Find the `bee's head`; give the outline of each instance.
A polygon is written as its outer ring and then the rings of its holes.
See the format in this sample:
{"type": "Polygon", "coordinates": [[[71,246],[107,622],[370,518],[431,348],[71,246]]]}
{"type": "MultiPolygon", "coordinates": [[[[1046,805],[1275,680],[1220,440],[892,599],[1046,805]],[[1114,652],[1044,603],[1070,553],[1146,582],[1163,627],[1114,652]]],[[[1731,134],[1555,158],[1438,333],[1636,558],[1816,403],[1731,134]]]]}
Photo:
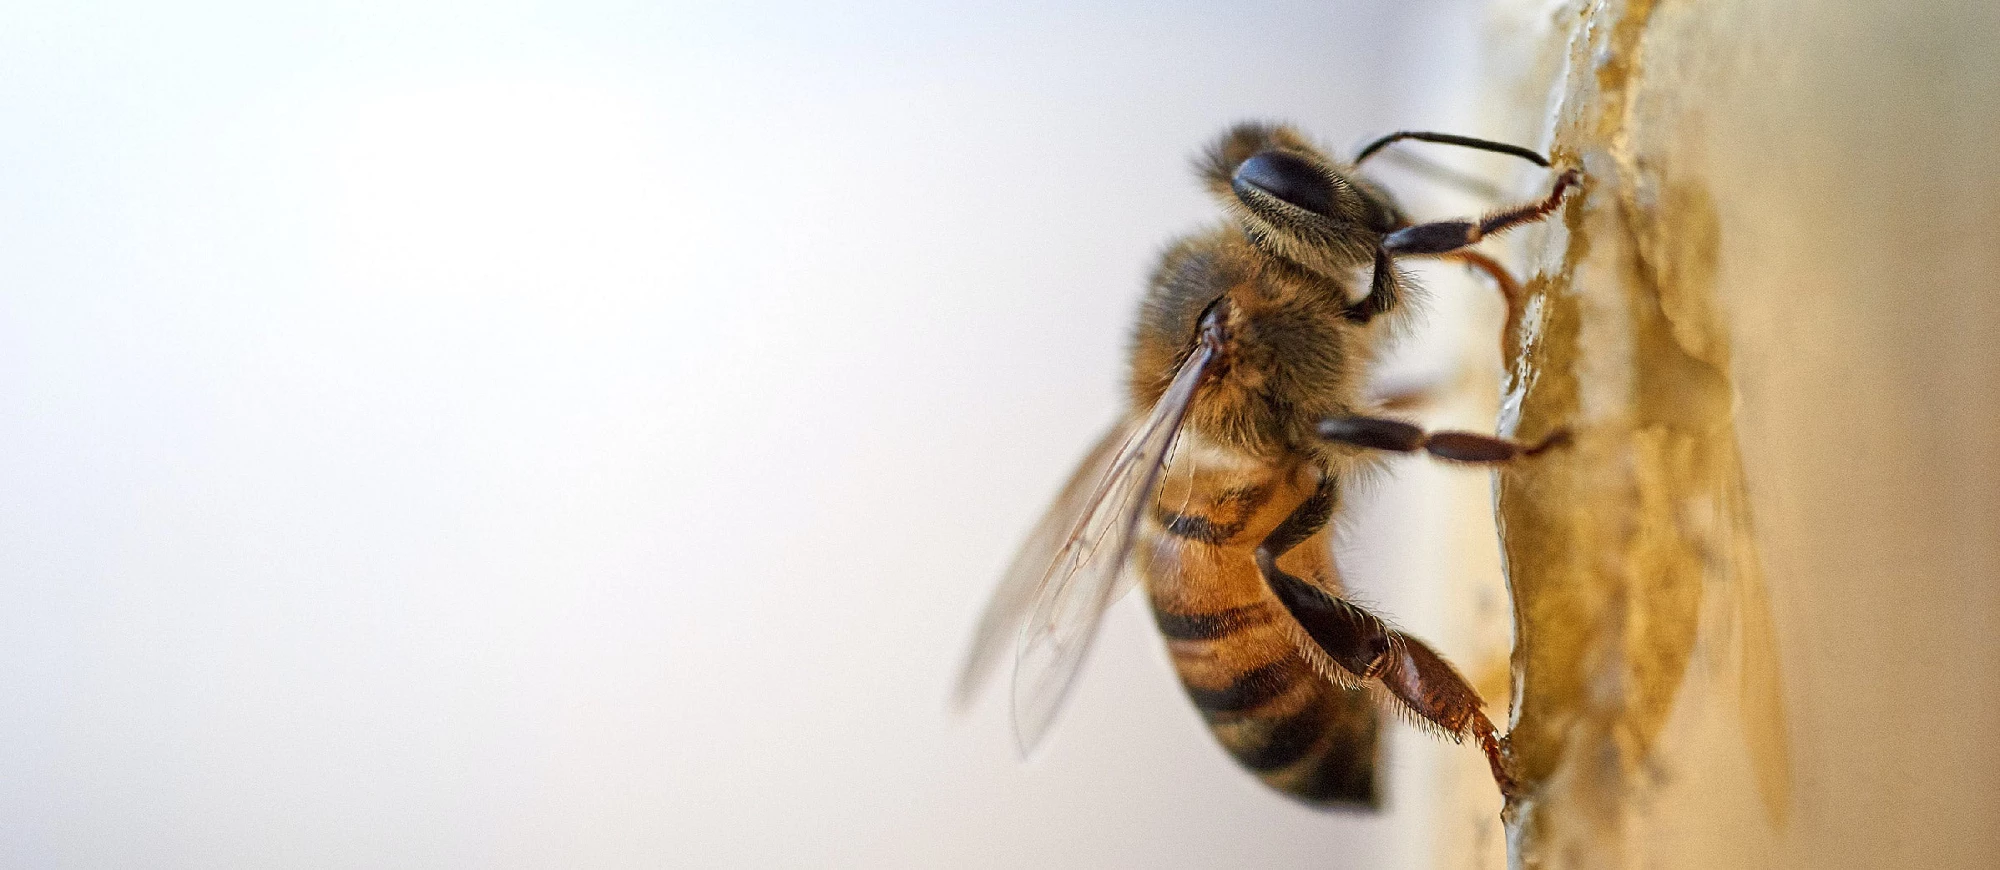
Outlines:
{"type": "Polygon", "coordinates": [[[1198,169],[1213,193],[1224,203],[1251,241],[1264,251],[1320,274],[1332,276],[1371,262],[1383,236],[1403,222],[1384,194],[1349,174],[1287,126],[1249,123],[1232,128],[1200,161],[1198,169]]]}

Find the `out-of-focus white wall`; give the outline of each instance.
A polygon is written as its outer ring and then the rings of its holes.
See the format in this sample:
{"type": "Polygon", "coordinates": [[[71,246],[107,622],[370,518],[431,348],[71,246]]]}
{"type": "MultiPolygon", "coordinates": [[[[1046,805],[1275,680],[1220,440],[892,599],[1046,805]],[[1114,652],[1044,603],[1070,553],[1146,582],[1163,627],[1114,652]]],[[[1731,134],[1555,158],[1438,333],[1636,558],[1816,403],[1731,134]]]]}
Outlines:
{"type": "MultiPolygon", "coordinates": [[[[1079,451],[1114,414],[1126,322],[1151,259],[1170,238],[1216,216],[1186,171],[1187,158],[1230,121],[1288,117],[1342,148],[1396,127],[1453,126],[1466,112],[1474,16],[1385,2],[1263,5],[1056,4],[1006,10],[926,4],[370,4],[333,10],[265,4],[21,4],[0,15],[0,827],[5,866],[1406,866],[1424,859],[1419,782],[1400,781],[1388,816],[1328,815],[1296,807],[1233,768],[1186,706],[1137,607],[1120,607],[1047,752],[1019,764],[998,698],[958,721],[947,713],[949,680],[987,585],[1079,451]]],[[[1391,586],[1370,595],[1419,629],[1431,596],[1391,586]]],[[[1360,583],[1398,563],[1392,555],[1353,554],[1360,583]]],[[[1455,377],[1450,355],[1405,367],[1420,377],[1455,377]]],[[[1418,736],[1396,733],[1399,765],[1418,736]]]]}

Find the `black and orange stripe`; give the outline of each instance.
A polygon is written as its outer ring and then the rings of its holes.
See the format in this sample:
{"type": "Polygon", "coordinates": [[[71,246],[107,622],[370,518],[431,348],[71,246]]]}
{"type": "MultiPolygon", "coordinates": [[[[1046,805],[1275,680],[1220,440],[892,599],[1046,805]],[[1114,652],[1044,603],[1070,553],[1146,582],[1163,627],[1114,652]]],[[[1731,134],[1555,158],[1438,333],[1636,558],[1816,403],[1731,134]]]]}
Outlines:
{"type": "MultiPolygon", "coordinates": [[[[1377,707],[1365,692],[1338,685],[1326,678],[1298,646],[1299,629],[1261,576],[1255,547],[1290,524],[1283,522],[1321,494],[1321,488],[1301,486],[1298,473],[1268,468],[1272,481],[1242,486],[1245,467],[1228,472],[1198,473],[1182,490],[1158,501],[1179,506],[1177,510],[1156,509],[1149,524],[1151,558],[1145,567],[1154,617],[1188,695],[1220,743],[1241,764],[1276,789],[1313,804],[1378,805],[1380,795],[1376,773],[1380,727],[1377,707]]],[[[1313,528],[1286,567],[1313,576],[1332,577],[1325,539],[1313,528]]]]}

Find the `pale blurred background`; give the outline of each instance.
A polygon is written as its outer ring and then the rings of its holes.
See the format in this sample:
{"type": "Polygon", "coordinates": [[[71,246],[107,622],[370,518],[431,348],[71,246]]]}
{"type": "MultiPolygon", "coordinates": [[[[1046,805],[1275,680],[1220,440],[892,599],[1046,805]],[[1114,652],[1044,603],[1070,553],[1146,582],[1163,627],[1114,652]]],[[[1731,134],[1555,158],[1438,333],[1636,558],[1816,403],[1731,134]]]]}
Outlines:
{"type": "MultiPolygon", "coordinates": [[[[998,697],[959,720],[948,713],[949,682],[981,600],[1018,538],[1097,430],[1114,416],[1126,325],[1150,261],[1170,238],[1215,217],[1185,163],[1229,122],[1289,118],[1342,150],[1399,127],[1474,130],[1479,16],[1460,3],[1052,4],[1002,10],[929,4],[383,3],[324,8],[263,4],[16,4],[0,14],[0,861],[7,867],[768,867],[1341,867],[1422,865],[1438,842],[1423,800],[1441,758],[1478,768],[1477,756],[1395,730],[1389,814],[1325,814],[1296,806],[1234,769],[1189,710],[1135,601],[1117,609],[1048,751],[1020,763],[998,697]]],[[[1454,652],[1443,574],[1497,584],[1485,476],[1405,463],[1351,519],[1347,563],[1364,597],[1454,652]]],[[[1432,312],[1395,377],[1432,388],[1429,422],[1489,429],[1497,304],[1437,275],[1432,312]]]]}

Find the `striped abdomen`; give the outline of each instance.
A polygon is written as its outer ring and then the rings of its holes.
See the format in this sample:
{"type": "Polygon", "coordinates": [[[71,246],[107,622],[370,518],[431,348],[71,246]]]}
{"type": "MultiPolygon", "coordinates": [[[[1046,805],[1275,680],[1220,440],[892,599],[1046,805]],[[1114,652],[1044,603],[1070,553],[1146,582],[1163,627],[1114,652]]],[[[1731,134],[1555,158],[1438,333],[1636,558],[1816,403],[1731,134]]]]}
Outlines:
{"type": "MultiPolygon", "coordinates": [[[[1313,473],[1300,469],[1278,469],[1237,456],[1217,462],[1214,450],[1193,474],[1169,474],[1138,549],[1153,611],[1183,685],[1223,747],[1270,786],[1309,802],[1375,805],[1379,719],[1368,693],[1334,684],[1299,645],[1309,642],[1263,580],[1256,562],[1257,545],[1313,490],[1313,473]]],[[[1332,586],[1335,580],[1324,528],[1279,561],[1287,572],[1332,586]]]]}

